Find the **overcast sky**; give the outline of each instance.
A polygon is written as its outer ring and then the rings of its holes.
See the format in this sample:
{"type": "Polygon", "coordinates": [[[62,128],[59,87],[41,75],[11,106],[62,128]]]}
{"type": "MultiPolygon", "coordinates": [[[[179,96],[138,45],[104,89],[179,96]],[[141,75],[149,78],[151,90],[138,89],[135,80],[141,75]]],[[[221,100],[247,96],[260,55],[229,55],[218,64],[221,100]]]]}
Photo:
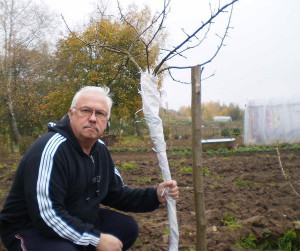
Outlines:
{"type": "MultiPolygon", "coordinates": [[[[202,98],[203,102],[214,101],[228,104],[232,102],[243,107],[249,99],[282,96],[288,96],[294,94],[300,95],[300,20],[299,16],[300,10],[300,0],[240,0],[235,5],[231,25],[234,29],[230,30],[229,36],[225,42],[226,46],[222,48],[217,57],[205,67],[204,77],[214,73],[216,74],[202,83],[202,98]]],[[[167,20],[166,27],[170,34],[168,42],[171,45],[177,45],[184,37],[183,29],[187,32],[191,32],[209,17],[210,12],[209,1],[215,9],[219,1],[213,0],[171,0],[171,11],[167,20]]],[[[219,41],[215,33],[221,34],[226,24],[226,14],[218,18],[207,39],[199,48],[192,51],[185,60],[178,58],[169,62],[169,65],[189,66],[202,63],[209,59],[217,47],[219,41]]],[[[67,21],[73,25],[80,24],[88,19],[89,13],[94,9],[95,1],[81,0],[43,0],[60,14],[63,14],[67,21]]],[[[165,105],[172,109],[177,109],[183,106],[190,106],[191,102],[190,98],[191,92],[190,84],[181,84],[173,82],[170,78],[166,78],[164,83],[165,87],[165,105]]],[[[148,3],[151,8],[159,10],[164,0],[135,0],[136,4],[148,3]]],[[[190,82],[190,70],[178,70],[173,74],[182,81],[190,82]]],[[[128,3],[135,2],[131,0],[120,0],[121,4],[125,7],[128,3]]],[[[227,2],[221,1],[221,6],[227,2]]]]}

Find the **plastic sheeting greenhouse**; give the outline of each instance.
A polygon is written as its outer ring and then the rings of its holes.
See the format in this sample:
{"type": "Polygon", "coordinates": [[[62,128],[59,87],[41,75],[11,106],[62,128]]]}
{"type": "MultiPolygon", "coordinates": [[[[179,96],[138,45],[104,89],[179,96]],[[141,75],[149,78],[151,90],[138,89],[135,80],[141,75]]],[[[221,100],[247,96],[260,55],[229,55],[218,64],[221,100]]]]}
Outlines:
{"type": "Polygon", "coordinates": [[[249,101],[245,111],[244,126],[244,141],[246,145],[273,145],[279,143],[300,143],[300,96],[291,96],[289,97],[280,97],[264,99],[255,99],[249,101]]]}

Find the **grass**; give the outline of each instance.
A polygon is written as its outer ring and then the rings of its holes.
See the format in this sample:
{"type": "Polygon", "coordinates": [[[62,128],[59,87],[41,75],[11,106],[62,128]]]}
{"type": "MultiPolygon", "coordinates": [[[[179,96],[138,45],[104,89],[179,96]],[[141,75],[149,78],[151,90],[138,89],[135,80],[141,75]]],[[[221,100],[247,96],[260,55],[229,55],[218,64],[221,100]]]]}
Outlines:
{"type": "Polygon", "coordinates": [[[185,167],[181,167],[179,171],[181,173],[192,173],[193,169],[192,167],[188,167],[184,166],[185,167]]]}
{"type": "MultiPolygon", "coordinates": [[[[150,137],[146,137],[140,138],[136,136],[127,136],[122,138],[122,140],[114,147],[109,147],[111,152],[126,152],[124,151],[133,152],[143,152],[152,151],[152,145],[150,137]]],[[[203,152],[208,155],[229,154],[241,153],[262,152],[267,152],[276,151],[276,146],[253,146],[247,147],[240,147],[237,149],[227,149],[223,148],[216,150],[208,150],[203,152]]],[[[192,147],[178,147],[176,146],[168,149],[168,155],[173,156],[181,156],[188,157],[192,155],[192,147]]],[[[300,149],[300,144],[288,145],[290,144],[284,144],[280,146],[280,150],[295,150],[300,149]]],[[[291,160],[295,159],[295,154],[291,154],[287,157],[291,160]]],[[[224,160],[228,160],[231,158],[227,156],[228,157],[224,157],[224,160]]]]}
{"type": "Polygon", "coordinates": [[[152,179],[151,177],[137,177],[136,181],[140,183],[150,182],[152,179]]]}
{"type": "Polygon", "coordinates": [[[124,163],[123,163],[119,166],[117,168],[123,171],[126,170],[133,170],[141,168],[133,162],[126,162],[124,163]]]}
{"type": "Polygon", "coordinates": [[[126,136],[121,138],[118,142],[117,144],[120,146],[139,146],[152,143],[151,142],[151,139],[149,135],[145,136],[141,137],[143,138],[136,136],[138,135],[129,135],[131,136],[126,136]]]}
{"type": "MultiPolygon", "coordinates": [[[[193,171],[193,167],[192,167],[182,166],[184,167],[180,167],[179,172],[182,173],[192,173],[193,171]]],[[[202,170],[203,175],[211,175],[212,173],[212,172],[209,168],[205,167],[203,167],[202,170]]]]}
{"type": "Polygon", "coordinates": [[[235,183],[236,187],[237,186],[247,187],[252,186],[257,184],[257,182],[252,181],[248,180],[244,180],[240,178],[238,178],[235,183]]]}

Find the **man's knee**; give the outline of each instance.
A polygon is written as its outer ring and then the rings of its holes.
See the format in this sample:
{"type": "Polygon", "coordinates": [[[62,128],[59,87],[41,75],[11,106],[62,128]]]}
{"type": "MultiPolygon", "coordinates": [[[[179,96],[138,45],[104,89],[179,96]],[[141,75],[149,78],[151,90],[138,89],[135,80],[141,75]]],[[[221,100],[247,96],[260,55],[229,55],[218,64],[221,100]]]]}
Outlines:
{"type": "Polygon", "coordinates": [[[133,217],[126,215],[127,217],[126,221],[124,225],[125,229],[124,228],[125,232],[131,233],[130,234],[134,240],[138,237],[139,231],[139,226],[137,222],[133,217]]]}

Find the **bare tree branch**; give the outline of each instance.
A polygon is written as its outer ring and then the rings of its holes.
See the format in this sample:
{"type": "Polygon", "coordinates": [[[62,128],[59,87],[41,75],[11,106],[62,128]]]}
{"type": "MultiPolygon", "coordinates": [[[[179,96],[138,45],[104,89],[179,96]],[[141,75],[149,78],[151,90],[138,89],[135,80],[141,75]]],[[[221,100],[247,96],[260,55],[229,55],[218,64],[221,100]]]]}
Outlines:
{"type": "Polygon", "coordinates": [[[162,12],[160,12],[158,16],[151,21],[151,22],[144,30],[140,31],[130,22],[127,19],[123,13],[120,5],[119,0],[117,0],[118,7],[120,15],[121,15],[121,19],[134,30],[137,35],[137,40],[141,41],[144,45],[145,46],[145,50],[147,66],[148,71],[150,72],[150,62],[149,58],[150,56],[150,52],[149,48],[153,42],[154,40],[161,30],[163,26],[165,20],[167,16],[167,9],[170,3],[170,0],[164,0],[164,6],[162,12]],[[149,40],[149,41],[146,42],[143,38],[143,34],[144,34],[149,30],[154,27],[154,26],[159,20],[160,18],[161,20],[156,30],[149,40]]]}
{"type": "Polygon", "coordinates": [[[229,18],[228,23],[223,36],[221,39],[220,46],[219,44],[218,48],[215,53],[210,59],[205,62],[199,65],[202,66],[203,66],[209,63],[216,57],[220,50],[223,45],[224,47],[224,41],[225,39],[228,35],[228,31],[230,27],[231,20],[233,11],[233,6],[231,9],[229,18]]]}
{"type": "MultiPolygon", "coordinates": [[[[167,69],[169,75],[174,82],[177,82],[183,84],[192,84],[189,82],[187,82],[176,79],[173,75],[171,71],[171,69],[167,69]]],[[[205,67],[203,67],[201,73],[201,81],[204,81],[214,76],[216,72],[215,72],[204,78],[202,78],[202,76],[204,72],[205,67]]],[[[176,68],[179,69],[188,69],[183,67],[181,68],[176,68]]],[[[193,67],[188,67],[191,68],[193,67]]]]}
{"type": "Polygon", "coordinates": [[[169,70],[171,69],[167,69],[169,74],[169,75],[174,82],[177,82],[183,84],[190,84],[190,82],[186,82],[182,81],[179,80],[174,78],[171,71],[169,70]]]}
{"type": "Polygon", "coordinates": [[[188,46],[184,49],[179,52],[176,52],[169,57],[166,61],[171,59],[177,55],[179,55],[183,57],[186,57],[181,54],[188,50],[198,47],[207,37],[208,32],[209,33],[211,25],[211,23],[209,23],[207,30],[204,35],[202,39],[200,40],[197,38],[199,41],[198,43],[192,46],[188,46]]]}
{"type": "MultiPolygon", "coordinates": [[[[221,8],[219,8],[217,12],[213,15],[204,23],[189,36],[182,42],[166,55],[157,66],[154,70],[154,73],[155,75],[165,70],[167,69],[164,69],[160,71],[160,69],[165,62],[174,54],[191,39],[199,32],[205,27],[211,23],[220,13],[224,12],[224,10],[230,6],[231,6],[236,2],[239,0],[234,0],[229,3],[225,5],[221,8]]],[[[215,54],[214,56],[210,61],[217,55],[215,54]]],[[[219,48],[217,52],[221,49],[219,48]]],[[[170,68],[174,68],[176,67],[172,67],[170,68]]],[[[187,67],[185,68],[189,68],[191,67],[187,67]]],[[[228,29],[227,27],[226,32],[228,29]]]]}
{"type": "MultiPolygon", "coordinates": [[[[198,64],[199,66],[203,66],[211,62],[217,55],[222,47],[223,46],[225,46],[224,43],[225,38],[228,36],[228,33],[230,26],[233,10],[233,5],[231,4],[232,6],[228,20],[228,22],[223,36],[222,37],[217,34],[216,35],[220,38],[221,38],[220,44],[221,45],[217,46],[217,49],[211,58],[203,63],[198,64]]],[[[177,66],[170,66],[165,68],[161,70],[156,74],[158,74],[166,70],[175,69],[186,69],[195,67],[195,65],[191,65],[193,66],[181,66],[183,67],[177,66]]],[[[170,56],[173,57],[173,55],[170,56]]],[[[218,12],[220,13],[219,10],[218,12]]]]}

